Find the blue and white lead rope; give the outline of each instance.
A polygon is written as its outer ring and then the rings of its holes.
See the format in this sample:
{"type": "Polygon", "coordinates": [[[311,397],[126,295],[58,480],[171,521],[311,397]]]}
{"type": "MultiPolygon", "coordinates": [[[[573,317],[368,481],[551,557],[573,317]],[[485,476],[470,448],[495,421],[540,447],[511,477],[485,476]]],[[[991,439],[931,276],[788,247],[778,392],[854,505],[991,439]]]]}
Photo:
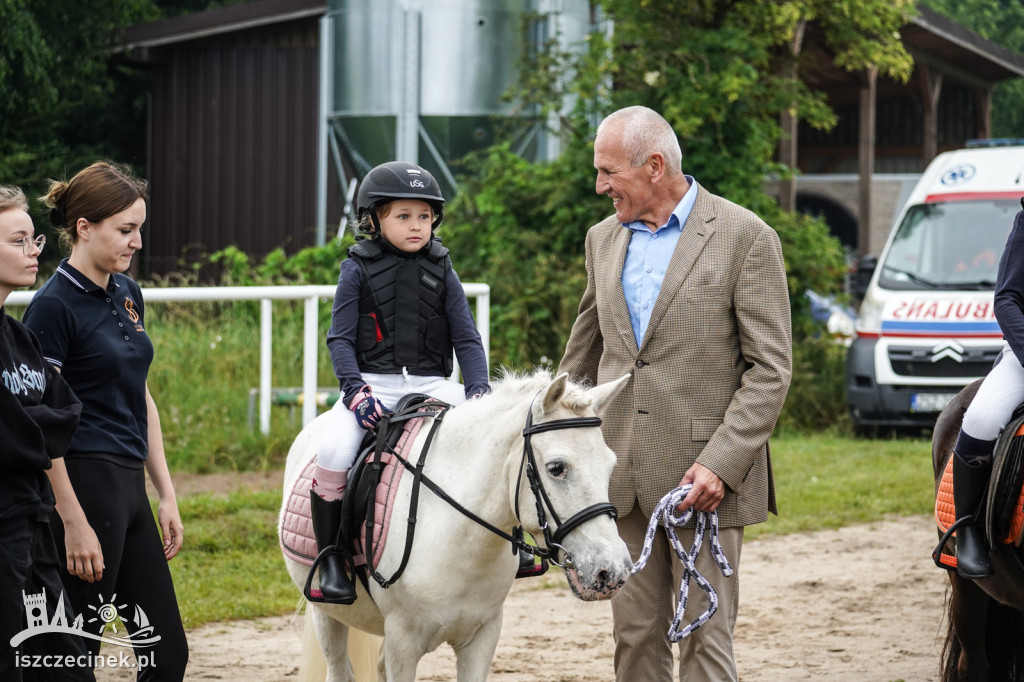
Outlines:
{"type": "Polygon", "coordinates": [[[713,616],[719,606],[716,591],[698,571],[695,565],[696,558],[701,547],[706,524],[710,518],[711,551],[716,562],[725,577],[731,576],[733,571],[721,547],[719,537],[717,512],[697,512],[693,545],[689,551],[685,549],[677,534],[676,528],[680,528],[690,521],[694,511],[691,506],[678,516],[673,513],[675,508],[688,494],[693,485],[687,484],[670,492],[660,500],[651,517],[645,536],[644,546],[640,556],[632,568],[631,575],[642,570],[651,552],[654,536],[659,523],[664,527],[669,541],[677,555],[684,565],[680,587],[677,611],[668,632],[669,640],[676,643],[696,630],[713,616]],[[689,582],[691,578],[708,595],[709,607],[691,623],[679,629],[688,602],[689,582]]]}

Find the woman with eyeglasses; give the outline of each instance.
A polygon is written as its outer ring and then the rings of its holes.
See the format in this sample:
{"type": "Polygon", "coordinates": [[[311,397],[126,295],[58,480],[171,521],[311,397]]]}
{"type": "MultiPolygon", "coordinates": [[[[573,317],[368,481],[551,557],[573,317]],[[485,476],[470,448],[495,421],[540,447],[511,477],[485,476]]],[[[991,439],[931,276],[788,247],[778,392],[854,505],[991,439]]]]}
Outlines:
{"type": "MultiPolygon", "coordinates": [[[[13,290],[34,285],[45,235],[35,236],[25,196],[19,188],[0,185],[0,375],[3,384],[0,388],[0,458],[0,641],[6,643],[38,621],[50,625],[61,621],[70,626],[75,619],[67,601],[61,601],[60,559],[48,524],[53,506],[53,494],[45,472],[56,462],[61,462],[80,418],[81,404],[60,375],[45,361],[38,341],[26,327],[6,314],[3,306],[13,290]],[[27,616],[30,597],[37,610],[33,624],[27,616]]],[[[18,681],[29,679],[94,680],[92,668],[78,664],[86,652],[83,639],[77,634],[54,632],[29,636],[16,649],[5,647],[0,656],[0,679],[18,681]],[[59,670],[27,667],[23,663],[44,654],[71,658],[72,667],[59,670]]]]}
{"type": "MultiPolygon", "coordinates": [[[[122,167],[102,162],[88,166],[67,181],[52,181],[43,201],[50,209],[50,220],[70,254],[32,300],[25,314],[24,323],[38,335],[45,358],[59,370],[83,403],[81,421],[62,466],[55,465],[51,476],[56,498],[54,538],[67,559],[62,582],[76,612],[93,613],[116,600],[115,606],[128,605],[122,619],[142,609],[159,641],[151,648],[136,647],[136,652],[154,663],[139,670],[138,680],[182,680],[189,652],[168,564],[182,547],[183,529],[165,457],[158,411],[146,384],[154,347],[146,332],[144,304],[138,284],[125,274],[142,243],[141,230],[146,218],[147,184],[122,167]],[[146,471],[159,495],[158,528],[148,502],[145,482],[146,471]]],[[[86,643],[95,654],[101,643],[91,639],[86,643]]],[[[125,623],[131,635],[142,623],[125,623]]]]}

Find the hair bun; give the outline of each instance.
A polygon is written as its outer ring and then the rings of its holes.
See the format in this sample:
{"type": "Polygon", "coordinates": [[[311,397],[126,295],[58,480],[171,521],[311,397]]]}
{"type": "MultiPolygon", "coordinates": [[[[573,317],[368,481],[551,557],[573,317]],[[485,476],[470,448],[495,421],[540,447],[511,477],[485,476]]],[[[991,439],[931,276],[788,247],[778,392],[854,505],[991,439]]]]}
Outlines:
{"type": "Polygon", "coordinates": [[[65,227],[66,219],[65,213],[61,202],[57,202],[50,210],[49,215],[50,222],[54,227],[63,228],[65,227]]]}

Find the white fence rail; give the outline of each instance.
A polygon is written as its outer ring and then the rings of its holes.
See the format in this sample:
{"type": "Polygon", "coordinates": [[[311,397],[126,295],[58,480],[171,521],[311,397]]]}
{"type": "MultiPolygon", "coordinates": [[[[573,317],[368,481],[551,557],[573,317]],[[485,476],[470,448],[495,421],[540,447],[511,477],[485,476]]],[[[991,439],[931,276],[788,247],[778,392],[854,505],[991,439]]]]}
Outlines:
{"type": "MultiPolygon", "coordinates": [[[[277,300],[304,300],[303,340],[302,421],[304,427],[317,416],[317,400],[318,348],[323,341],[318,334],[319,305],[321,300],[333,301],[336,287],[332,285],[299,285],[295,286],[246,286],[142,288],[143,298],[147,304],[157,302],[238,301],[255,300],[261,301],[260,329],[259,416],[260,430],[264,435],[269,434],[272,390],[272,301],[277,300]]],[[[481,336],[489,367],[489,308],[490,286],[482,283],[463,283],[467,297],[475,299],[475,321],[481,336]]],[[[15,291],[6,300],[7,305],[27,305],[35,291],[15,291]]]]}

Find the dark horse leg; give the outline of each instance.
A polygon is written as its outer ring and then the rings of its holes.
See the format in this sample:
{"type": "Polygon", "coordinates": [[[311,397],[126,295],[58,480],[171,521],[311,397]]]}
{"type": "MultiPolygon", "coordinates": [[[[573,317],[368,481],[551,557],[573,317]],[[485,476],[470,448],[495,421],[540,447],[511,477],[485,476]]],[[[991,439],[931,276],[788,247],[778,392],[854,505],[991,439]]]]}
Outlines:
{"type": "MultiPolygon", "coordinates": [[[[959,643],[959,656],[947,662],[948,667],[955,666],[956,676],[945,675],[944,679],[962,682],[987,682],[990,678],[990,667],[986,650],[986,627],[991,599],[974,581],[962,578],[950,571],[951,591],[949,610],[950,630],[949,637],[955,637],[959,643]]],[[[952,643],[947,639],[946,647],[950,647],[952,643]]]]}

